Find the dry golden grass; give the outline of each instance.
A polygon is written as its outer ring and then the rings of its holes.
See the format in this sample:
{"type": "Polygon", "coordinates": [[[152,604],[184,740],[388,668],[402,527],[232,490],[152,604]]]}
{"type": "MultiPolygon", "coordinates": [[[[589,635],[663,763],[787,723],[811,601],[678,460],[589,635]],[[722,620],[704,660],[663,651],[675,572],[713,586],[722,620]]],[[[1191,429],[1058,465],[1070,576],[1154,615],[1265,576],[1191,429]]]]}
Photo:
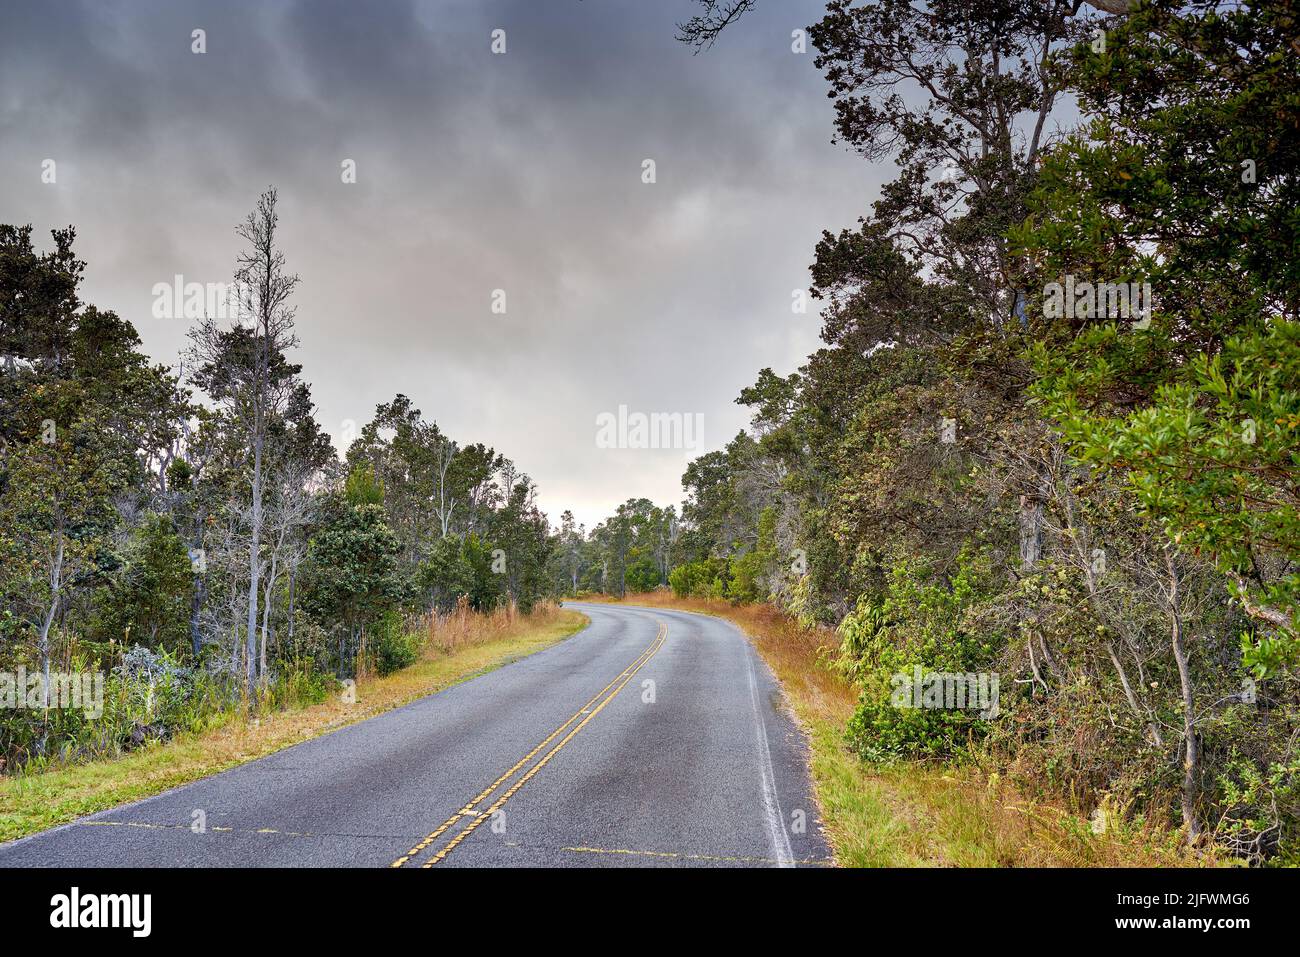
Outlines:
{"type": "Polygon", "coordinates": [[[513,603],[484,614],[474,613],[463,596],[456,608],[445,614],[425,616],[418,620],[418,626],[425,634],[424,656],[427,660],[439,653],[450,654],[463,648],[505,638],[517,632],[522,621],[530,627],[544,627],[563,620],[573,613],[561,609],[558,605],[547,603],[537,605],[529,615],[523,615],[513,603]]]}
{"type": "Polygon", "coordinates": [[[1085,820],[1049,804],[1027,800],[997,774],[987,775],[974,768],[915,763],[880,766],[866,764],[846,749],[843,731],[856,706],[857,694],[851,683],[820,663],[824,652],[839,646],[833,629],[801,630],[792,619],[771,605],[734,606],[722,599],[678,599],[667,591],[629,595],[626,603],[693,611],[725,618],[742,628],[781,682],[797,720],[808,734],[812,775],[824,829],[841,866],[1027,866],[1056,867],[1193,866],[1218,863],[1179,849],[1177,834],[1152,830],[1140,831],[1123,826],[1097,835],[1085,820]]]}
{"type": "Polygon", "coordinates": [[[540,650],[570,636],[588,623],[585,615],[546,604],[527,616],[509,608],[490,615],[456,614],[440,617],[427,624],[431,639],[419,663],[389,676],[358,679],[355,704],[347,704],[337,695],[321,704],[263,715],[253,720],[232,719],[219,728],[136,751],[117,759],[49,770],[41,773],[0,778],[0,841],[7,841],[196,780],[400,706],[540,650]]]}

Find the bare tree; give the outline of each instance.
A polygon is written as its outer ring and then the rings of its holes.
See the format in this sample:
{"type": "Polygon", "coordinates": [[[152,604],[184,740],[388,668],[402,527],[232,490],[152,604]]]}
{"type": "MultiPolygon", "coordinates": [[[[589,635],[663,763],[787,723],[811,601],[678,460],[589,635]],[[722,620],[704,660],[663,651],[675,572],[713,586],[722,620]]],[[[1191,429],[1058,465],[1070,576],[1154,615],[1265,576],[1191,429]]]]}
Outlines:
{"type": "Polygon", "coordinates": [[[1181,588],[1183,576],[1174,546],[1170,542],[1165,549],[1165,562],[1167,574],[1167,589],[1164,596],[1170,623],[1172,648],[1179,674],[1183,716],[1183,762],[1184,774],[1181,798],[1181,811],[1189,843],[1195,843],[1200,836],[1201,828],[1196,806],[1197,784],[1200,768],[1200,754],[1192,680],[1184,634],[1185,613],[1181,588]]]}
{"type": "Polygon", "coordinates": [[[447,538],[450,533],[451,523],[457,502],[452,485],[451,467],[459,450],[457,443],[437,432],[435,427],[433,442],[435,497],[434,508],[440,524],[442,538],[447,538]]]}
{"type": "MultiPolygon", "coordinates": [[[[757,0],[696,0],[702,12],[677,25],[677,39],[695,48],[697,53],[713,46],[721,32],[757,6],[757,0]]],[[[1137,0],[1086,0],[1087,4],[1101,11],[1114,15],[1128,15],[1136,6],[1137,0]]],[[[1082,1],[1075,6],[1083,6],[1082,1]]]]}
{"type": "Polygon", "coordinates": [[[252,694],[257,670],[257,637],[264,513],[266,444],[270,424],[284,409],[294,387],[294,372],[284,361],[285,353],[298,344],[293,331],[295,309],[288,304],[299,282],[298,275],[286,273],[284,257],[275,243],[278,224],[276,189],[270,187],[260,198],[255,209],[235,231],[249,245],[238,256],[234,289],[238,309],[232,329],[223,328],[215,317],[207,316],[191,334],[191,357],[201,370],[200,380],[214,400],[224,405],[231,419],[244,427],[251,474],[248,516],[248,581],[245,641],[245,688],[252,694]],[[251,319],[251,327],[243,324],[245,317],[251,319]]]}
{"type": "Polygon", "coordinates": [[[677,25],[677,39],[696,48],[696,52],[711,47],[725,28],[756,6],[758,0],[698,0],[702,12],[677,25]]]}
{"type": "Polygon", "coordinates": [[[199,629],[209,643],[217,644],[227,654],[229,671],[233,675],[247,668],[240,659],[245,646],[240,640],[240,626],[246,612],[246,592],[247,570],[244,559],[247,554],[246,506],[238,502],[232,502],[218,513],[219,520],[209,528],[205,554],[206,576],[213,584],[213,601],[205,602],[198,611],[199,629]]]}
{"type": "MultiPolygon", "coordinates": [[[[271,613],[275,587],[286,570],[295,579],[298,567],[305,556],[306,546],[301,533],[315,515],[317,501],[309,486],[309,467],[294,462],[280,474],[276,475],[276,495],[265,512],[268,552],[265,562],[267,571],[263,587],[259,661],[263,681],[267,675],[267,652],[271,613]]],[[[289,613],[291,623],[294,609],[290,606],[289,613]]]]}

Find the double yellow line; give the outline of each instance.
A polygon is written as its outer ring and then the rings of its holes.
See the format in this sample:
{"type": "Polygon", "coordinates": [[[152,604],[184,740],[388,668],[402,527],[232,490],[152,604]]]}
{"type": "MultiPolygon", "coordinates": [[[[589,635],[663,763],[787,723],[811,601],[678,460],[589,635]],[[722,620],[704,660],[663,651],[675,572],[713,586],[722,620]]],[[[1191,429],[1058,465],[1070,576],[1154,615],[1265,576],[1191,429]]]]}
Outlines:
{"type": "Polygon", "coordinates": [[[655,639],[634,661],[560,726],[509,769],[390,866],[399,869],[428,848],[459,821],[465,818],[473,819],[421,867],[429,868],[441,861],[486,820],[494,814],[621,691],[632,678],[663,646],[667,635],[667,626],[660,622],[655,639]],[[563,738],[486,809],[477,812],[475,807],[494,793],[552,742],[563,733],[563,738]]]}

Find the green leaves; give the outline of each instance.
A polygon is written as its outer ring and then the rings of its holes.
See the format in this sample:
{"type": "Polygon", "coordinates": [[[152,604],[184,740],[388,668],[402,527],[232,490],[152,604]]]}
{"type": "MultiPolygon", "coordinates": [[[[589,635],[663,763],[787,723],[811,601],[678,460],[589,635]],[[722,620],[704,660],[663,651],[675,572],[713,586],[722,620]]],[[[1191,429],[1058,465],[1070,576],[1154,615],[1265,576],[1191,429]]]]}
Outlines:
{"type": "Polygon", "coordinates": [[[400,542],[385,522],[383,508],[377,504],[352,504],[344,500],[335,500],[328,508],[321,528],[311,541],[304,575],[308,588],[304,604],[325,621],[340,621],[354,631],[375,621],[397,607],[405,593],[396,571],[400,542]]]}
{"type": "MultiPolygon", "coordinates": [[[[1300,576],[1293,570],[1300,561],[1300,496],[1296,481],[1300,468],[1300,324],[1278,320],[1265,330],[1227,340],[1221,354],[1196,356],[1181,378],[1162,385],[1149,405],[1127,414],[1107,415],[1083,410],[1076,397],[1102,376],[1062,372],[1050,354],[1040,349],[1040,396],[1079,458],[1100,467],[1124,472],[1144,512],[1159,522],[1184,551],[1209,556],[1231,581],[1248,612],[1266,629],[1278,629],[1285,642],[1294,642],[1300,632],[1300,576]]],[[[1260,662],[1281,660],[1272,652],[1255,658],[1260,662]]]]}
{"type": "Polygon", "coordinates": [[[1157,303],[1149,330],[1089,319],[1038,322],[1042,336],[1029,352],[1038,378],[1032,394],[1079,460],[1124,477],[1143,513],[1160,524],[1181,550],[1212,559],[1257,627],[1251,661],[1267,670],[1290,658],[1300,622],[1300,514],[1297,509],[1300,432],[1300,278],[1293,251],[1300,246],[1300,170],[1300,64],[1288,51],[1292,31],[1277,2],[1260,2],[1224,11],[1209,3],[1156,0],[1116,26],[1102,55],[1078,51],[1074,75],[1090,123],[1051,154],[1031,203],[1034,215],[1009,235],[1045,282],[1070,271],[1108,280],[1136,276],[1152,283],[1157,303]]]}

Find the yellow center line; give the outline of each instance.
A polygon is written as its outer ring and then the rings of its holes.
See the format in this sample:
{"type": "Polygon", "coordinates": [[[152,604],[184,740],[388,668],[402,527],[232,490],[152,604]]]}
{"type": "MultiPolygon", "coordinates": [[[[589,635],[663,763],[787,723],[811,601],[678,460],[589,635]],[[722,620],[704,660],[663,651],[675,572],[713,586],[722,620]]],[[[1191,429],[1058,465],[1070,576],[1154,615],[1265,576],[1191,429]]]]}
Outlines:
{"type": "Polygon", "coordinates": [[[428,847],[459,820],[474,813],[475,806],[488,797],[552,741],[561,734],[575,721],[584,715],[591,716],[590,707],[621,679],[628,678],[652,656],[666,635],[666,626],[661,623],[655,639],[634,661],[571,716],[514,765],[412,848],[389,866],[396,868],[402,867],[413,857],[428,847]]]}
{"type": "Polygon", "coordinates": [[[615,698],[622,689],[662,646],[666,637],[666,626],[660,625],[660,632],[650,650],[622,680],[620,684],[552,749],[518,781],[514,784],[495,802],[479,814],[442,849],[421,866],[427,869],[440,862],[457,846],[484,822],[494,814],[543,767],[589,722],[615,698]]]}

